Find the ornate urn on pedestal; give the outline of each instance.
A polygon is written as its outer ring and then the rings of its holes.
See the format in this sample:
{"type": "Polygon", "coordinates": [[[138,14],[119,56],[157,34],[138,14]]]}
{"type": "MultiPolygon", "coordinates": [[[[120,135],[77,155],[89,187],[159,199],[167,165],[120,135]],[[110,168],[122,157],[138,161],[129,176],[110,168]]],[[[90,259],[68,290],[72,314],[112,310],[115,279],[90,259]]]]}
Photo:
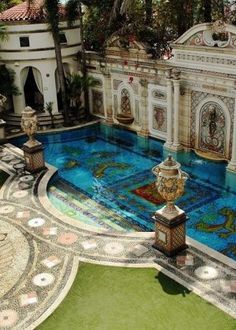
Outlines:
{"type": "Polygon", "coordinates": [[[163,198],[167,202],[165,206],[159,210],[155,212],[154,218],[155,220],[155,242],[153,246],[164,253],[168,256],[172,256],[187,247],[185,241],[186,234],[185,231],[185,223],[187,219],[185,212],[176,206],[175,207],[174,201],[184,193],[184,188],[185,182],[188,177],[186,173],[180,170],[180,165],[171,155],[166,160],[152,169],[152,171],[157,177],[156,187],[158,191],[163,198]]]}
{"type": "Polygon", "coordinates": [[[42,143],[41,143],[34,138],[34,136],[37,131],[37,120],[36,111],[31,108],[32,107],[27,106],[22,113],[21,126],[22,130],[28,135],[29,139],[23,146],[24,156],[26,164],[26,169],[30,172],[34,172],[39,171],[45,168],[43,153],[43,148],[42,143]]]}

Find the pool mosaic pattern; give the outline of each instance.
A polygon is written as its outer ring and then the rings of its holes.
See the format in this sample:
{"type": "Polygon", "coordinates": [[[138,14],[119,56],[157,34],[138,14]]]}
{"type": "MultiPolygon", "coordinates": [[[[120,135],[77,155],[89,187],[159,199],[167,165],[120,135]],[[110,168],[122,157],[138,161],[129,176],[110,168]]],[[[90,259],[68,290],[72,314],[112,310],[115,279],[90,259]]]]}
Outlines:
{"type": "Polygon", "coordinates": [[[46,196],[46,188],[49,180],[56,171],[48,164],[48,170],[32,175],[23,171],[16,171],[13,164],[17,161],[23,164],[22,152],[8,145],[3,147],[3,153],[0,148],[0,167],[10,175],[0,191],[0,233],[4,233],[0,237],[1,257],[10,255],[9,265],[4,262],[0,263],[2,284],[0,294],[0,326],[4,329],[23,329],[32,330],[52,313],[68,292],[70,288],[78,269],[78,262],[82,261],[107,265],[134,267],[153,267],[170,277],[236,318],[235,306],[236,288],[235,262],[226,258],[221,255],[206,248],[202,248],[192,240],[188,239],[189,249],[170,259],[152,247],[155,235],[147,233],[122,234],[118,231],[114,233],[93,231],[81,227],[79,221],[65,222],[66,218],[62,214],[55,216],[55,210],[49,202],[46,196]],[[11,156],[11,161],[4,158],[6,156],[11,156]]]}
{"type": "MultiPolygon", "coordinates": [[[[155,188],[155,178],[151,172],[151,168],[162,161],[166,156],[163,152],[162,144],[156,140],[139,137],[132,133],[101,125],[90,128],[85,128],[80,130],[58,134],[41,135],[37,138],[46,145],[45,154],[46,161],[58,168],[58,175],[51,181],[48,192],[49,197],[53,204],[64,214],[84,223],[100,228],[104,228],[108,231],[116,230],[123,231],[153,231],[154,226],[152,218],[153,213],[163,205],[162,201],[155,188]]],[[[187,225],[187,235],[223,253],[232,258],[236,259],[235,241],[236,237],[236,191],[236,175],[225,172],[225,163],[216,163],[202,159],[192,153],[182,153],[177,154],[177,160],[181,163],[184,170],[191,176],[187,182],[185,194],[177,201],[177,205],[185,211],[189,218],[187,225]]],[[[18,140],[18,145],[22,144],[22,140],[18,140]]]]}

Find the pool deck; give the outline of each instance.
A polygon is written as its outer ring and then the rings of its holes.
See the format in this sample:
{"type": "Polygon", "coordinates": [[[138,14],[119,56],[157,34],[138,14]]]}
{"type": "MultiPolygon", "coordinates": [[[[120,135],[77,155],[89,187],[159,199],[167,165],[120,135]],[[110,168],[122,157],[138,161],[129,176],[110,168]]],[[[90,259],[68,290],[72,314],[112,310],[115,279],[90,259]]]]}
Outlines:
{"type": "Polygon", "coordinates": [[[23,163],[22,151],[9,144],[0,147],[0,168],[11,174],[0,191],[0,280],[2,284],[0,288],[0,328],[23,329],[33,329],[46,319],[57,307],[68,293],[79,268],[80,261],[105,265],[129,267],[153,267],[175,280],[235,318],[236,318],[236,262],[213,250],[189,238],[187,240],[189,247],[186,251],[173,258],[168,258],[158,251],[152,248],[155,233],[140,233],[124,234],[98,230],[88,226],[82,226],[79,222],[66,217],[53,207],[48,200],[46,190],[48,181],[56,171],[54,167],[47,165],[48,169],[32,175],[21,171],[16,172],[13,166],[18,162],[23,163]]]}

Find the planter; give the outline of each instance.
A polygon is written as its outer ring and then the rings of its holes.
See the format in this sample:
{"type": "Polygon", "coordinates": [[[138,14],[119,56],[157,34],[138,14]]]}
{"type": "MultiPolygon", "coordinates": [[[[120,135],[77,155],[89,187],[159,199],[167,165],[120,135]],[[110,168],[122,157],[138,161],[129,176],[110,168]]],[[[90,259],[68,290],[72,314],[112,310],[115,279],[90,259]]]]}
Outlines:
{"type": "Polygon", "coordinates": [[[123,114],[117,114],[115,118],[117,119],[119,123],[129,125],[133,123],[134,119],[134,117],[129,115],[123,114]]]}

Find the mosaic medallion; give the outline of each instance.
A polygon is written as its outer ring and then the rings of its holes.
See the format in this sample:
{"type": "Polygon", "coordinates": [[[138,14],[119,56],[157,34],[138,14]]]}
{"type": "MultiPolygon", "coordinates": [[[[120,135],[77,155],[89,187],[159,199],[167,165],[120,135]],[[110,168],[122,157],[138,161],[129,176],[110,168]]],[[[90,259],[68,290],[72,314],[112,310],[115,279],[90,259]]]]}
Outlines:
{"type": "Polygon", "coordinates": [[[45,222],[46,221],[42,218],[34,218],[28,221],[28,225],[31,227],[38,227],[42,226],[45,222]]]}
{"type": "Polygon", "coordinates": [[[203,280],[210,280],[214,279],[218,277],[218,271],[214,268],[210,266],[201,266],[203,267],[198,267],[194,272],[197,277],[203,280]]]}
{"type": "Polygon", "coordinates": [[[1,206],[0,209],[0,214],[7,214],[12,213],[15,209],[15,207],[11,205],[3,205],[5,206],[1,206]]]}
{"type": "Polygon", "coordinates": [[[0,298],[6,294],[18,281],[22,276],[27,266],[29,260],[30,254],[30,248],[27,240],[21,231],[10,223],[5,221],[1,218],[0,244],[0,298]]]}
{"type": "Polygon", "coordinates": [[[104,246],[104,250],[107,254],[116,255],[122,253],[124,250],[124,246],[121,244],[117,242],[112,242],[110,243],[109,243],[104,246]]]}
{"type": "Polygon", "coordinates": [[[63,245],[70,245],[76,242],[78,238],[78,236],[76,234],[68,232],[69,233],[64,233],[59,236],[57,242],[63,245]]]}
{"type": "Polygon", "coordinates": [[[25,183],[30,182],[34,180],[34,177],[31,175],[24,175],[26,176],[22,176],[20,179],[20,182],[24,182],[25,183]]]}
{"type": "Polygon", "coordinates": [[[33,278],[33,284],[40,287],[45,287],[53,283],[55,279],[53,274],[47,273],[41,273],[37,275],[33,278]]]}
{"type": "Polygon", "coordinates": [[[16,324],[16,323],[18,319],[18,313],[14,310],[11,309],[8,309],[0,311],[0,328],[8,328],[16,324]]]}
{"type": "Polygon", "coordinates": [[[28,194],[29,193],[25,190],[19,190],[15,192],[12,194],[13,197],[18,198],[23,198],[27,196],[28,194]]]}

